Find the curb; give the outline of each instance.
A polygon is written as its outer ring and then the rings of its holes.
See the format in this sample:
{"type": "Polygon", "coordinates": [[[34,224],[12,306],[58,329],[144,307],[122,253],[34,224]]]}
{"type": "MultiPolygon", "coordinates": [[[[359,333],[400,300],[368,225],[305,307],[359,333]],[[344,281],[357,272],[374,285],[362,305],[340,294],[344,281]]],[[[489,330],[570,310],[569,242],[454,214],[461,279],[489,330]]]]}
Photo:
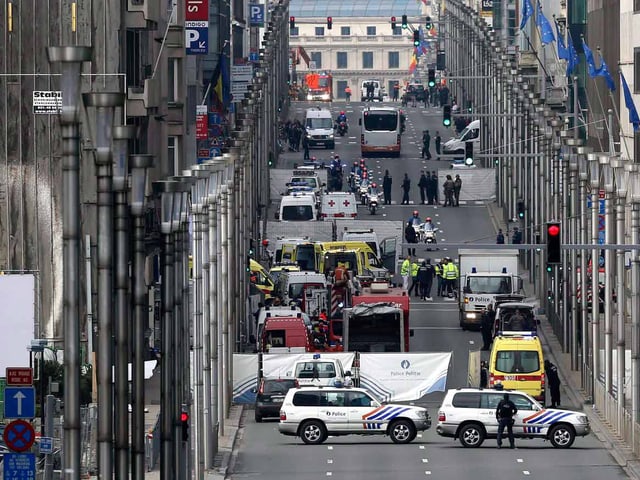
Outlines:
{"type": "Polygon", "coordinates": [[[239,433],[242,429],[242,420],[245,408],[244,404],[237,404],[231,406],[229,417],[225,426],[226,435],[219,438],[219,442],[218,451],[214,460],[214,469],[205,472],[205,480],[225,480],[232,472],[232,468],[235,462],[237,454],[236,448],[239,437],[239,433]]]}

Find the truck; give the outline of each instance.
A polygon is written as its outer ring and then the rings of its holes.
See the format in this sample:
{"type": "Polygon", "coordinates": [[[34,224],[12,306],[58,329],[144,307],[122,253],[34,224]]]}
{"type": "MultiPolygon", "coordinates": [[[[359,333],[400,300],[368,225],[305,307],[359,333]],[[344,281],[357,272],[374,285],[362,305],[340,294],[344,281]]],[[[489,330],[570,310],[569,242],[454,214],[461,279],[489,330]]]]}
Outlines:
{"type": "Polygon", "coordinates": [[[329,72],[323,71],[307,73],[304,81],[307,91],[306,97],[307,101],[327,101],[329,102],[333,100],[333,83],[332,76],[329,72]]]}
{"type": "Polygon", "coordinates": [[[458,267],[460,275],[459,302],[459,318],[460,326],[463,330],[480,327],[482,314],[488,304],[494,304],[498,301],[504,301],[512,296],[519,295],[523,290],[523,281],[518,275],[518,250],[494,250],[460,249],[458,267]]]}
{"type": "Polygon", "coordinates": [[[345,351],[372,352],[410,352],[409,338],[415,333],[409,327],[410,299],[406,291],[398,287],[392,287],[387,283],[379,282],[362,289],[361,294],[352,297],[353,308],[343,310],[342,341],[345,351]]]}

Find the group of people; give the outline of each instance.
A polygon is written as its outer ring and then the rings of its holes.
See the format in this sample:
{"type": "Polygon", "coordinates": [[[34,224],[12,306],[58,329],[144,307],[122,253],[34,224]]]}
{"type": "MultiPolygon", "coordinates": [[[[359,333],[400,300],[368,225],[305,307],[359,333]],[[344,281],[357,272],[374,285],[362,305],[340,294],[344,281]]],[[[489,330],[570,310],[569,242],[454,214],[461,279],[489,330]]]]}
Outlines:
{"type": "Polygon", "coordinates": [[[457,266],[450,257],[446,257],[440,260],[434,266],[429,258],[425,259],[420,263],[415,255],[408,255],[404,260],[401,266],[401,275],[403,282],[403,288],[407,290],[410,296],[413,292],[415,296],[427,301],[432,301],[431,292],[433,285],[433,278],[437,279],[437,296],[442,297],[452,297],[456,289],[455,283],[459,277],[459,271],[457,266]]]}
{"type": "Polygon", "coordinates": [[[366,93],[366,101],[373,101],[374,99],[375,92],[376,86],[374,82],[365,82],[364,86],[366,93]]]}
{"type": "MultiPolygon", "coordinates": [[[[420,191],[421,204],[439,205],[438,194],[438,184],[439,178],[436,171],[428,172],[422,171],[418,184],[420,191]]],[[[462,188],[462,180],[459,174],[455,175],[455,179],[448,174],[443,185],[443,191],[445,199],[444,206],[459,206],[460,193],[462,188]]],[[[401,185],[403,194],[401,204],[407,206],[410,202],[411,180],[406,172],[401,185]]],[[[391,203],[390,195],[391,183],[391,179],[389,175],[389,193],[388,204],[391,203]]],[[[385,174],[385,180],[387,179],[388,173],[388,169],[385,174]]],[[[387,204],[387,197],[385,197],[385,204],[387,204]]]]}
{"type": "MultiPolygon", "coordinates": [[[[422,137],[422,143],[421,158],[431,159],[432,157],[430,152],[431,136],[428,130],[424,130],[422,137]]],[[[438,130],[436,133],[434,140],[435,151],[437,155],[441,155],[441,146],[442,140],[438,130]]]]}
{"type": "MultiPolygon", "coordinates": [[[[301,141],[305,138],[304,129],[301,122],[297,119],[292,121],[288,120],[282,124],[281,129],[281,134],[286,141],[288,142],[289,150],[297,152],[300,150],[301,141]]],[[[306,158],[308,158],[308,151],[305,152],[306,158]]]]}
{"type": "MultiPolygon", "coordinates": [[[[512,234],[512,244],[522,244],[523,239],[522,234],[518,227],[514,227],[512,234]]],[[[505,236],[502,229],[499,229],[496,238],[496,244],[505,244],[505,236]]]]}

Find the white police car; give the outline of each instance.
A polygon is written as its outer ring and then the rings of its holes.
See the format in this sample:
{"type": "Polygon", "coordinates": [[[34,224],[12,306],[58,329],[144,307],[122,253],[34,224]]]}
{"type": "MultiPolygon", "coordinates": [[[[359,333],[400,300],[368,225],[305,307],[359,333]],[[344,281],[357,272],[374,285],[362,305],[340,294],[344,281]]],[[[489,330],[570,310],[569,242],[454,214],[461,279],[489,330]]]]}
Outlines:
{"type": "Polygon", "coordinates": [[[319,444],[325,441],[329,435],[335,436],[344,435],[388,435],[394,443],[403,444],[409,443],[415,439],[417,432],[429,429],[432,424],[426,408],[399,404],[382,404],[365,390],[360,388],[350,388],[313,386],[290,389],[286,395],[280,411],[280,422],[278,428],[283,435],[300,437],[305,444],[319,444]]]}
{"type": "Polygon", "coordinates": [[[591,431],[587,415],[580,412],[558,409],[547,409],[526,393],[518,391],[505,391],[469,388],[448,390],[438,413],[437,433],[443,437],[458,438],[463,447],[472,448],[481,446],[485,439],[497,437],[498,423],[495,414],[498,403],[502,400],[505,393],[509,393],[509,398],[515,405],[518,411],[514,419],[513,433],[515,438],[540,438],[549,440],[555,448],[569,448],[574,442],[576,436],[587,436],[591,431]]]}

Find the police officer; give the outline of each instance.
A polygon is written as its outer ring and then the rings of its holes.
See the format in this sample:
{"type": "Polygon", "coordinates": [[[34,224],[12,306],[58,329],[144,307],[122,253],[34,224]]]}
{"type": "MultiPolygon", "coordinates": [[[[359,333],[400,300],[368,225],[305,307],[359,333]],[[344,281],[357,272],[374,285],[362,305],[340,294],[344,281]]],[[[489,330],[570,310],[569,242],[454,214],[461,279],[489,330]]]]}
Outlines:
{"type": "Polygon", "coordinates": [[[383,183],[384,201],[385,205],[391,205],[391,196],[392,178],[390,175],[389,170],[386,170],[383,179],[383,183]]]}
{"type": "Polygon", "coordinates": [[[409,254],[404,260],[401,266],[401,275],[403,282],[403,289],[408,291],[409,285],[409,278],[411,271],[411,257],[409,254]]]}
{"type": "Polygon", "coordinates": [[[560,407],[560,381],[557,368],[549,359],[544,361],[545,368],[545,372],[549,386],[550,393],[551,397],[551,407],[553,408],[560,407]]]}
{"type": "Polygon", "coordinates": [[[495,312],[493,308],[492,304],[488,304],[488,305],[482,315],[481,320],[481,330],[483,342],[483,346],[481,350],[488,351],[492,342],[492,331],[494,326],[495,320],[495,312]]]}
{"type": "Polygon", "coordinates": [[[435,271],[437,279],[437,296],[442,298],[443,294],[443,283],[444,285],[443,278],[444,280],[443,272],[444,266],[446,262],[446,259],[441,259],[435,266],[435,271]]]}
{"type": "Polygon", "coordinates": [[[447,262],[446,267],[444,270],[445,285],[445,289],[449,297],[452,297],[455,289],[455,282],[458,277],[458,269],[451,259],[452,258],[447,258],[447,262]]]}
{"type": "Polygon", "coordinates": [[[509,398],[509,394],[505,392],[503,399],[499,403],[496,409],[496,417],[498,422],[497,444],[500,449],[502,445],[502,437],[506,426],[511,449],[515,449],[515,444],[513,432],[514,417],[518,411],[515,405],[509,398]]]}
{"type": "Polygon", "coordinates": [[[428,301],[432,301],[431,292],[432,285],[435,274],[435,270],[433,266],[430,259],[424,260],[418,271],[418,281],[420,285],[420,293],[422,300],[428,301]]]}
{"type": "Polygon", "coordinates": [[[408,295],[411,296],[411,293],[415,291],[415,295],[416,297],[420,296],[420,288],[418,278],[418,273],[420,267],[418,263],[417,258],[414,257],[410,267],[411,277],[411,285],[408,291],[408,295]]]}

